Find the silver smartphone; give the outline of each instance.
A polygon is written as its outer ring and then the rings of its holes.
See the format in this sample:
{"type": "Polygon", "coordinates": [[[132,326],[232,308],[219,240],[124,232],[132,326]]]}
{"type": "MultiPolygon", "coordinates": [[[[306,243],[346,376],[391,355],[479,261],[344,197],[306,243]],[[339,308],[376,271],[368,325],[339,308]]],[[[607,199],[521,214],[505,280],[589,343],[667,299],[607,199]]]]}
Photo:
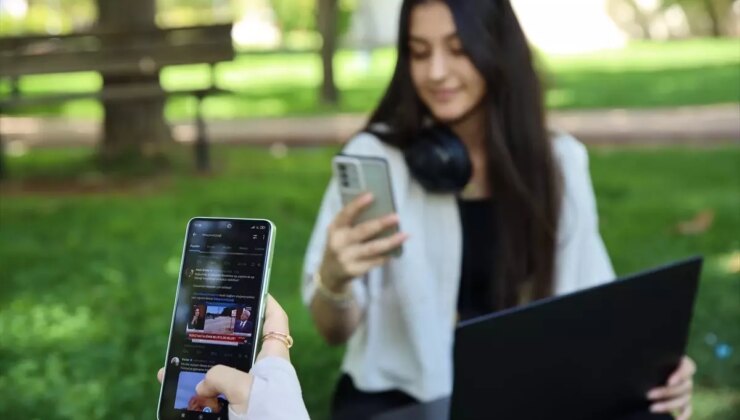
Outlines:
{"type": "MultiPolygon", "coordinates": [[[[379,218],[396,212],[395,204],[387,161],[382,158],[341,154],[334,157],[333,162],[333,169],[339,188],[342,204],[346,205],[357,197],[367,192],[371,192],[374,198],[372,203],[357,217],[354,223],[358,224],[368,220],[379,218]]],[[[375,238],[389,236],[399,231],[399,226],[397,225],[382,232],[375,238]]],[[[389,253],[394,256],[400,256],[402,252],[402,245],[389,253]]]]}
{"type": "Polygon", "coordinates": [[[224,420],[228,419],[227,402],[223,396],[215,398],[203,398],[196,395],[195,388],[212,366],[222,364],[247,372],[251,369],[256,353],[266,304],[276,226],[268,220],[254,219],[197,217],[188,222],[165,362],[165,374],[161,389],[157,416],[159,420],[191,419],[208,420],[224,420]]]}

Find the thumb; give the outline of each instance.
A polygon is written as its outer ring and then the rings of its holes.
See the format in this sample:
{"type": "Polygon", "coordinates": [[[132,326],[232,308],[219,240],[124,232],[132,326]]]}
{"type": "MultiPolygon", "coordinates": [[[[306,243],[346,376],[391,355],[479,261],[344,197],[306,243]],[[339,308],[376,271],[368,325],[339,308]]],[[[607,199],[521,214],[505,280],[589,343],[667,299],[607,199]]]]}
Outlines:
{"type": "Polygon", "coordinates": [[[201,396],[206,397],[216,397],[222,394],[226,397],[229,402],[230,407],[237,413],[245,413],[247,409],[253,381],[253,377],[249,374],[227,366],[221,365],[217,365],[209,369],[204,379],[196,386],[196,393],[201,396]]]}

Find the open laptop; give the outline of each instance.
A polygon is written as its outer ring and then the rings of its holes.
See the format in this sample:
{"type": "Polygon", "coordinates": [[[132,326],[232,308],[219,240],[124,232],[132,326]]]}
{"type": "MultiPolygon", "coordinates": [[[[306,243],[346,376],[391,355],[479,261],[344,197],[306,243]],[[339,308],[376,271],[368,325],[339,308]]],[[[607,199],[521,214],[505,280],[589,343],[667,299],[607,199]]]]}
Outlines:
{"type": "Polygon", "coordinates": [[[546,299],[528,305],[461,322],[456,331],[454,355],[454,382],[452,398],[408,407],[376,417],[377,420],[416,419],[422,420],[533,419],[618,419],[647,411],[649,405],[645,396],[648,390],[665,382],[684,354],[702,262],[701,258],[695,257],[570,294],[546,299]]]}

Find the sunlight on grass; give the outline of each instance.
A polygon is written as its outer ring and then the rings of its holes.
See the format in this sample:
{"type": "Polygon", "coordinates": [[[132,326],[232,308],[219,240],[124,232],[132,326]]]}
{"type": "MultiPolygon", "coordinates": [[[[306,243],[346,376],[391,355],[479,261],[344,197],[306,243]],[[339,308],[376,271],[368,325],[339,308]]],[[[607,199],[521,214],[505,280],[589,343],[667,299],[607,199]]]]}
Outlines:
{"type": "MultiPolygon", "coordinates": [[[[740,84],[737,68],[740,64],[740,52],[734,39],[659,42],[636,42],[621,50],[598,51],[586,54],[563,56],[541,56],[549,88],[553,89],[548,96],[548,106],[555,109],[611,108],[616,107],[631,108],[736,102],[740,84]]],[[[220,63],[215,67],[218,87],[231,90],[234,94],[205,105],[206,115],[215,119],[297,115],[318,115],[333,112],[370,112],[389,82],[395,61],[394,48],[379,48],[367,56],[362,51],[342,50],[335,55],[335,77],[343,99],[337,107],[318,106],[317,91],[321,83],[321,67],[318,55],[309,53],[240,54],[231,62],[220,63]]],[[[22,79],[22,90],[34,93],[97,90],[101,84],[100,76],[93,73],[29,76],[22,79]]],[[[210,79],[208,67],[205,63],[165,68],[161,74],[161,84],[168,90],[200,89],[208,86],[210,79]]],[[[93,108],[93,101],[86,101],[74,106],[35,107],[11,112],[21,114],[92,118],[101,118],[100,108],[93,108]]],[[[193,113],[183,106],[171,106],[166,113],[169,119],[186,119],[193,113]]],[[[0,81],[0,95],[9,92],[8,81],[0,81]]],[[[173,97],[170,102],[181,100],[173,97]]]]}

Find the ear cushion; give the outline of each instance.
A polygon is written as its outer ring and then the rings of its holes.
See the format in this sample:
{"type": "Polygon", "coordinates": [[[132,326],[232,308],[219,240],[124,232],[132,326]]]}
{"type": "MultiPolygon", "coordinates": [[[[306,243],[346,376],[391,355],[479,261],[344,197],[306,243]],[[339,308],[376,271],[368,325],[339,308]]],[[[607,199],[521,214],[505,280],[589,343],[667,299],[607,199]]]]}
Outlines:
{"type": "Polygon", "coordinates": [[[422,130],[417,139],[404,153],[407,164],[412,174],[427,191],[441,193],[459,192],[466,186],[472,175],[472,165],[466,147],[458,137],[447,126],[434,126],[422,130]]]}

